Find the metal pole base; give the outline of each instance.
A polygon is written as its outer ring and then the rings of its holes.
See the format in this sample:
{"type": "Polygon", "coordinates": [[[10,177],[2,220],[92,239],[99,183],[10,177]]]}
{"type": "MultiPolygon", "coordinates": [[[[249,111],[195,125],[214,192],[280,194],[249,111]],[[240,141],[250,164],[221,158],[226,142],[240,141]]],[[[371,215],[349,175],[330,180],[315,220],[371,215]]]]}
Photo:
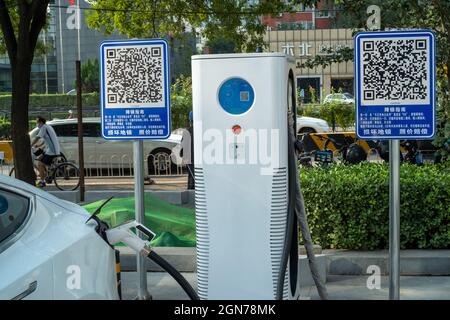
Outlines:
{"type": "Polygon", "coordinates": [[[389,198],[389,254],[390,257],[389,262],[389,300],[400,300],[400,145],[399,140],[391,140],[389,143],[390,178],[389,191],[390,191],[389,198]]]}
{"type": "MultiPolygon", "coordinates": [[[[144,223],[144,216],[145,212],[144,201],[145,194],[144,193],[144,177],[143,154],[143,141],[142,140],[138,141],[134,141],[133,144],[134,177],[135,183],[135,218],[138,223],[144,223]]],[[[138,300],[151,300],[152,298],[150,294],[147,289],[147,277],[146,258],[137,253],[136,259],[137,267],[137,273],[139,278],[138,287],[138,300]]],[[[143,236],[138,232],[141,237],[143,236]]]]}

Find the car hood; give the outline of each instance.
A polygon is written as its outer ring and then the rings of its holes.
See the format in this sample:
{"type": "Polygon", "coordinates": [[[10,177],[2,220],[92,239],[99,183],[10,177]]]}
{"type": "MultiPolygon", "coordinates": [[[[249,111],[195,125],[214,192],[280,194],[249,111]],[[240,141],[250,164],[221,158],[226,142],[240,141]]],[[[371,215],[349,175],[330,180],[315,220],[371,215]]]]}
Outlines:
{"type": "Polygon", "coordinates": [[[46,192],[31,185],[20,180],[3,175],[0,175],[0,186],[6,189],[14,188],[19,189],[24,192],[28,194],[38,196],[59,206],[63,208],[67,211],[85,216],[89,216],[89,213],[85,209],[78,205],[68,201],[60,199],[47,192],[46,192]]]}

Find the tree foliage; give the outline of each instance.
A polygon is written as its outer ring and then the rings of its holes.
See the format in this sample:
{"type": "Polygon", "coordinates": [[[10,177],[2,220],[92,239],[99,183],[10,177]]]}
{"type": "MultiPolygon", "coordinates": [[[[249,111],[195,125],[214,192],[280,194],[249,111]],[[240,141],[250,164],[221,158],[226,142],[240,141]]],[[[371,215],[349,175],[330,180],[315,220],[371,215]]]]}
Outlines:
{"type": "Polygon", "coordinates": [[[100,69],[98,60],[94,59],[92,60],[90,59],[83,63],[81,67],[82,91],[84,93],[99,92],[100,88],[99,69],[100,69]]]}
{"type": "Polygon", "coordinates": [[[290,11],[296,3],[302,3],[310,5],[316,2],[311,0],[295,1],[267,0],[259,1],[237,0],[98,0],[93,3],[93,9],[87,16],[88,25],[109,35],[116,30],[130,37],[162,37],[168,35],[179,36],[186,32],[191,31],[207,39],[224,38],[235,43],[237,51],[253,51],[258,47],[264,46],[263,36],[265,29],[261,22],[261,15],[278,15],[283,12],[290,11]]]}

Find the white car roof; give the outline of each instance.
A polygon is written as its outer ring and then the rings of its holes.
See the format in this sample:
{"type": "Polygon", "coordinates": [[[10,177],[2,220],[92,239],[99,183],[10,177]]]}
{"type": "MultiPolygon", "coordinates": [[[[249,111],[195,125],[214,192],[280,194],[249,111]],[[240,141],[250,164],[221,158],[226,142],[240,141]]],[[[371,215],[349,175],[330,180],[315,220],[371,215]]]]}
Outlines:
{"type": "MultiPolygon", "coordinates": [[[[72,118],[70,119],[55,119],[47,121],[47,124],[53,125],[51,124],[61,124],[78,123],[78,122],[77,118],[72,118]]],[[[83,118],[83,123],[101,123],[101,121],[99,117],[86,117],[88,118],[83,118]]]]}

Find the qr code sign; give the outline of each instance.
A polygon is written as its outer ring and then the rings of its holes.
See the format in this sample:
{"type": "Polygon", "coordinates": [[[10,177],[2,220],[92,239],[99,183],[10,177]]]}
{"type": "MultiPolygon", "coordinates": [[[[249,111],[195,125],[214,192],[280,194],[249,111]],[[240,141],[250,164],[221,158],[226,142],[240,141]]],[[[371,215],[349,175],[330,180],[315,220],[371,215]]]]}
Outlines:
{"type": "Polygon", "coordinates": [[[429,40],[427,37],[419,38],[397,37],[378,39],[374,38],[361,40],[360,47],[360,81],[361,95],[360,97],[362,105],[383,105],[430,104],[430,67],[429,40]]]}
{"type": "Polygon", "coordinates": [[[106,108],[134,107],[152,107],[164,105],[164,76],[163,45],[142,45],[131,47],[104,47],[104,66],[105,88],[106,108]]]}

